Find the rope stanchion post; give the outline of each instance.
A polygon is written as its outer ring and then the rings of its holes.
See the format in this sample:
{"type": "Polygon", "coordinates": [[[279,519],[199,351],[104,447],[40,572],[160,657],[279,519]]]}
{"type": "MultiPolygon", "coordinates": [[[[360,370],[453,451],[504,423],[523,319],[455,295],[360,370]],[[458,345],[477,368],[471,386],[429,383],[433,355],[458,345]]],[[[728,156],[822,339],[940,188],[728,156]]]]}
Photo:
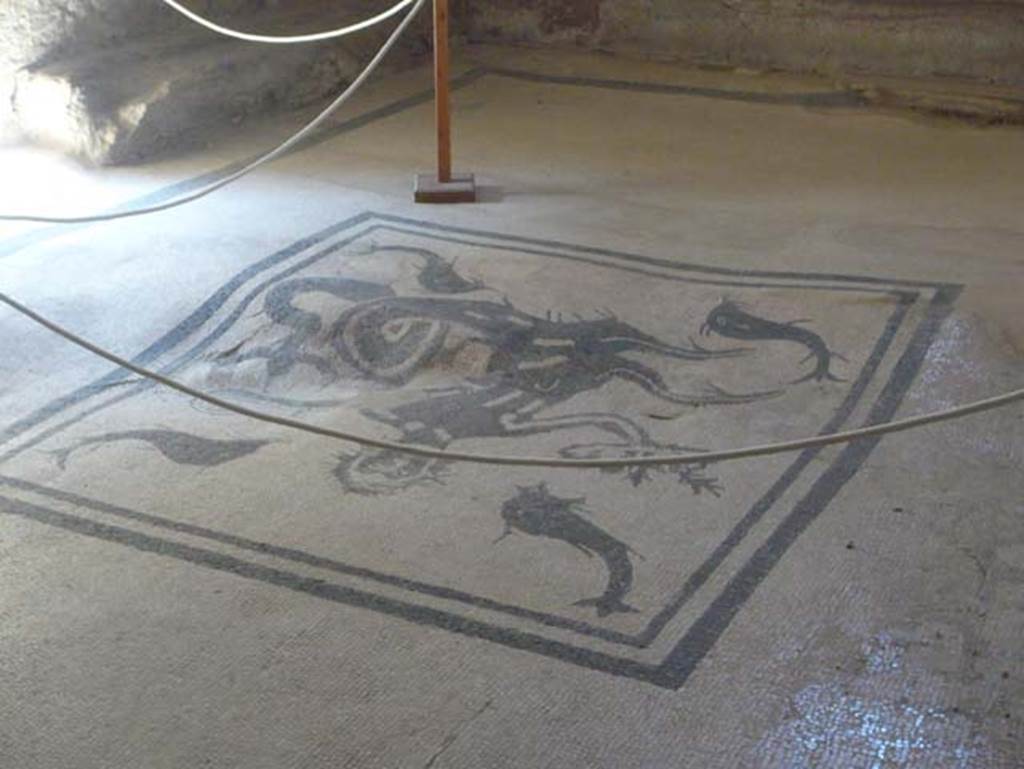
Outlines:
{"type": "Polygon", "coordinates": [[[434,56],[435,110],[437,153],[437,174],[420,174],[415,178],[414,199],[420,203],[447,203],[474,202],[476,198],[475,178],[472,174],[452,174],[450,91],[449,84],[450,62],[449,35],[449,0],[434,0],[434,56]]]}

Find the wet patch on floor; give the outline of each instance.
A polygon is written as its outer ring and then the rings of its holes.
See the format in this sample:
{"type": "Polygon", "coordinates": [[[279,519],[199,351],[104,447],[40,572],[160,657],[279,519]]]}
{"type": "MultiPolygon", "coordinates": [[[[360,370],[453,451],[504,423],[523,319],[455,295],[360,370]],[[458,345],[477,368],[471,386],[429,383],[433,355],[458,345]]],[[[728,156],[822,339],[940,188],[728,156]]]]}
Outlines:
{"type": "Polygon", "coordinates": [[[757,749],[755,764],[759,769],[787,769],[806,766],[833,766],[854,769],[989,769],[1010,764],[999,762],[989,746],[966,717],[940,708],[919,707],[910,703],[866,699],[846,692],[840,683],[810,686],[798,694],[792,703],[797,715],[763,740],[757,749]]]}
{"type": "MultiPolygon", "coordinates": [[[[808,766],[839,766],[859,769],[1008,769],[1016,764],[992,736],[992,721],[972,708],[955,704],[967,692],[952,686],[933,671],[937,661],[958,658],[961,651],[958,635],[952,628],[919,627],[900,633],[880,632],[866,639],[854,653],[851,663],[838,665],[830,680],[808,684],[791,699],[785,719],[763,736],[752,750],[748,764],[759,769],[785,769],[808,766]]],[[[844,628],[816,634],[814,658],[850,658],[843,647],[853,640],[853,622],[844,628]]]]}

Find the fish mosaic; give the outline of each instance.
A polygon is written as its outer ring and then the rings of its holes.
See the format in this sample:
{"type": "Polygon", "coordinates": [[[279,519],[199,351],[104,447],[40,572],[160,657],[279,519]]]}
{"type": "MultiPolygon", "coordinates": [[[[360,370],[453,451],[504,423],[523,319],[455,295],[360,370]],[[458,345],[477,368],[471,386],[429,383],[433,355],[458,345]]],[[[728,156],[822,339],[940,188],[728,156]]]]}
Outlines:
{"type": "Polygon", "coordinates": [[[137,381],[110,388],[125,377],[119,370],[57,397],[0,434],[0,493],[25,499],[7,513],[331,601],[670,689],[680,687],[796,540],[867,460],[876,439],[751,462],[639,466],[629,460],[673,453],[698,453],[760,441],[833,431],[895,414],[959,289],[952,285],[866,276],[738,270],[686,262],[686,255],[647,256],[366,213],[261,258],[222,284],[135,359],[212,393],[275,414],[438,450],[622,461],[616,469],[490,468],[356,446],[254,423],[137,381]],[[154,494],[130,480],[146,473],[175,493],[154,494]]]}

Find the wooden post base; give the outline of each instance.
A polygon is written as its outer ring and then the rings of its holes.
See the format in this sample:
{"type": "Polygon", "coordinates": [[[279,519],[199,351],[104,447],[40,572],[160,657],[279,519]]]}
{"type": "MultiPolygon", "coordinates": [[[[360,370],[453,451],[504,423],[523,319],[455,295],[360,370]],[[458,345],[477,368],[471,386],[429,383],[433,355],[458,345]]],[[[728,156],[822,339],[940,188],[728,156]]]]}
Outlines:
{"type": "Polygon", "coordinates": [[[476,188],[473,174],[452,174],[450,182],[441,182],[436,174],[420,174],[416,177],[414,189],[414,200],[418,203],[463,203],[476,201],[476,188]]]}

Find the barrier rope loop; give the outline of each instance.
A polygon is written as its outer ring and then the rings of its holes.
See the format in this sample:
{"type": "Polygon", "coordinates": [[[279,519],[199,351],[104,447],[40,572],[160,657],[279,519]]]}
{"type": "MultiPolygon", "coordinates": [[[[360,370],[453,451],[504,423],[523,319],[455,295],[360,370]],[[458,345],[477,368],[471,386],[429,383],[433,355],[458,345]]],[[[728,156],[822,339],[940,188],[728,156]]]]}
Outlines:
{"type": "Polygon", "coordinates": [[[401,443],[333,429],[252,409],[201,391],[127,360],[75,334],[1,292],[0,301],[45,328],[72,343],[131,372],[186,395],[231,412],[263,422],[377,449],[382,449],[435,459],[490,465],[585,469],[614,469],[671,465],[702,464],[762,456],[852,441],[857,439],[888,434],[986,411],[1024,400],[1024,388],[945,410],[847,431],[770,444],[702,453],[633,457],[629,458],[575,459],[556,457],[496,455],[432,449],[428,447],[401,443]]]}
{"type": "Polygon", "coordinates": [[[248,33],[220,25],[196,13],[175,0],[161,0],[168,6],[197,24],[225,36],[245,41],[272,44],[295,44],[317,42],[335,39],[369,28],[392,17],[413,4],[416,0],[402,0],[382,13],[359,22],[337,29],[316,33],[287,36],[279,36],[248,33]]]}
{"type": "MultiPolygon", "coordinates": [[[[852,430],[788,441],[701,453],[622,458],[584,459],[532,456],[506,456],[441,450],[380,439],[277,416],[239,405],[193,388],[161,374],[133,363],[77,335],[1,292],[0,302],[64,339],[118,366],[178,392],[234,413],[263,422],[360,445],[435,459],[491,465],[586,469],[600,469],[709,463],[762,456],[848,442],[863,438],[883,435],[959,418],[1005,406],[1024,400],[1024,388],[948,409],[852,430]]],[[[402,0],[383,13],[348,27],[310,35],[288,36],[253,35],[217,25],[182,6],[174,0],[161,0],[194,21],[217,32],[245,40],[269,43],[296,43],[337,38],[382,22],[412,4],[411,9],[360,74],[335,100],[307,125],[280,145],[238,171],[197,191],[158,205],[99,215],[70,217],[49,217],[29,215],[0,215],[0,221],[76,224],[108,221],[160,212],[198,200],[238,180],[289,151],[316,130],[360,88],[405,31],[427,0],[402,0]]]]}

